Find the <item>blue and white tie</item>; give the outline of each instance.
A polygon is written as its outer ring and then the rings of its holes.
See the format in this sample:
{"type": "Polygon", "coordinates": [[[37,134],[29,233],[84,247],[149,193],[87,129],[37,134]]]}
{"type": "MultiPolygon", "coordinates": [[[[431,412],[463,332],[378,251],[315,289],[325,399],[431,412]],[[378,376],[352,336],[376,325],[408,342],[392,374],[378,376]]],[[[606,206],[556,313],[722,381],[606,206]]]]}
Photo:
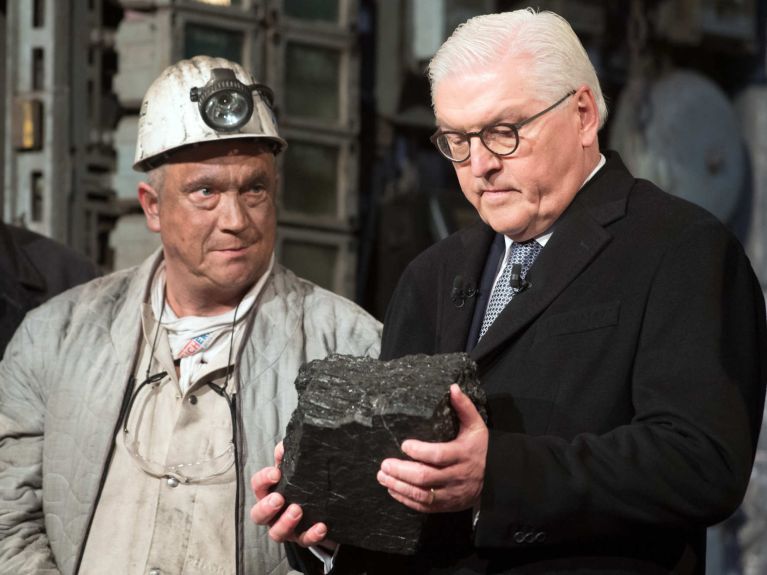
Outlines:
{"type": "Polygon", "coordinates": [[[522,287],[511,287],[511,274],[513,266],[521,265],[520,277],[524,281],[529,269],[541,251],[542,247],[536,240],[531,240],[523,243],[513,242],[507,256],[506,265],[494,288],[487,306],[480,333],[480,340],[500,313],[522,287]]]}

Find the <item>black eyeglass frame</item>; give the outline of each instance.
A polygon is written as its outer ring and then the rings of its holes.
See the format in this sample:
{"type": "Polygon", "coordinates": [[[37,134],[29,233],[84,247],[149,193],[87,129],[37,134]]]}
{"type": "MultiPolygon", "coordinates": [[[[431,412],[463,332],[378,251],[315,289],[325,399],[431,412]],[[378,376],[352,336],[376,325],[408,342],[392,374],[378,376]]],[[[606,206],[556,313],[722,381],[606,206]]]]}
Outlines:
{"type": "Polygon", "coordinates": [[[506,157],[512,155],[518,148],[520,140],[519,135],[519,130],[526,125],[537,119],[556,108],[568,98],[575,94],[577,90],[571,90],[567,94],[550,106],[543,110],[525,119],[515,123],[498,123],[485,126],[481,130],[472,132],[465,132],[453,130],[445,130],[439,129],[432,134],[430,140],[444,157],[454,163],[461,163],[469,159],[471,155],[471,146],[469,145],[466,156],[460,159],[452,158],[439,144],[439,139],[443,136],[450,134],[454,134],[465,138],[467,143],[470,145],[471,137],[478,137],[487,150],[497,156],[506,157]],[[488,145],[484,138],[485,131],[501,127],[509,129],[513,132],[515,140],[515,144],[510,151],[502,153],[497,152],[488,145]]]}

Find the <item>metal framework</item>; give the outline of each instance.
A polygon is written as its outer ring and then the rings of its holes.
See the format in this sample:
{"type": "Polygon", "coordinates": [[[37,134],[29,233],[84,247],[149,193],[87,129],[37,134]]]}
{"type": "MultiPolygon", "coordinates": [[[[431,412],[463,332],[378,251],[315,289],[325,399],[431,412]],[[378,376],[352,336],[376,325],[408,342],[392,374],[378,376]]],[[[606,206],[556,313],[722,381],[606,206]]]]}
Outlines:
{"type": "Polygon", "coordinates": [[[6,26],[8,46],[15,46],[6,55],[4,170],[3,217],[73,246],[103,265],[109,265],[108,234],[115,216],[114,195],[110,188],[109,174],[114,168],[111,144],[111,121],[116,110],[110,103],[103,54],[110,49],[111,31],[103,26],[102,3],[71,0],[16,0],[7,3],[6,26]]]}

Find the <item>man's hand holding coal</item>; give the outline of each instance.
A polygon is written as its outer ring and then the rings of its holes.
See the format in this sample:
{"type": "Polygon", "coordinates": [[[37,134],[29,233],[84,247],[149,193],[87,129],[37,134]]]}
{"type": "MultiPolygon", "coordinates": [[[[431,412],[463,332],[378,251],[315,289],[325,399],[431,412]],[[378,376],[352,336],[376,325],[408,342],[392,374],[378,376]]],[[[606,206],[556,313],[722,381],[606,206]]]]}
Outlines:
{"type": "Polygon", "coordinates": [[[269,534],[272,539],[278,542],[294,542],[305,547],[320,546],[331,549],[335,548],[336,544],[325,539],[327,532],[327,526],[323,523],[317,523],[304,532],[297,533],[296,529],[302,517],[303,513],[301,506],[294,503],[289,504],[285,509],[286,502],[282,495],[270,490],[280,481],[281,473],[279,468],[284,452],[282,441],[275,448],[275,466],[263,468],[253,475],[251,483],[257,502],[251,509],[251,519],[257,524],[270,526],[269,534]]]}
{"type": "Polygon", "coordinates": [[[452,405],[459,419],[460,425],[457,437],[452,441],[441,443],[431,443],[407,439],[402,445],[402,451],[414,460],[387,459],[383,461],[377,478],[380,484],[387,488],[392,497],[414,510],[427,513],[460,511],[479,505],[484,479],[485,465],[488,443],[488,429],[483,419],[470,399],[456,385],[452,385],[450,392],[452,405]]]}

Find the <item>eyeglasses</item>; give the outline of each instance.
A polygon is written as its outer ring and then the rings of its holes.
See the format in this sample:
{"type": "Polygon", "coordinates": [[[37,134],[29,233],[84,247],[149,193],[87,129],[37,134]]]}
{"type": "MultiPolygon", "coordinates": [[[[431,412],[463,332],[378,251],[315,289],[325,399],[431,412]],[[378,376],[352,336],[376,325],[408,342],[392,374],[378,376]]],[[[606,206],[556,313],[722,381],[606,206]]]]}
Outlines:
{"type": "MultiPolygon", "coordinates": [[[[207,458],[191,462],[165,463],[152,460],[141,453],[140,449],[141,445],[137,429],[144,418],[144,410],[152,394],[157,394],[161,385],[170,380],[167,370],[150,375],[151,368],[167,299],[164,298],[162,307],[155,327],[145,379],[137,385],[121,411],[122,438],[125,448],[138,467],[150,476],[167,479],[169,485],[174,486],[180,483],[198,483],[207,481],[223,475],[234,465],[239,495],[241,476],[237,463],[238,457],[237,450],[238,432],[236,422],[236,391],[230,394],[227,390],[232,370],[232,359],[235,329],[239,304],[234,309],[226,371],[223,384],[219,385],[210,381],[206,384],[214,393],[226,401],[231,427],[231,438],[220,451],[207,458]],[[130,432],[131,413],[138,397],[144,389],[148,389],[141,411],[135,415],[134,432],[130,432]]],[[[131,386],[135,384],[135,378],[131,376],[131,386]]],[[[190,402],[195,403],[200,400],[191,401],[196,397],[191,395],[190,402]]]]}
{"type": "MultiPolygon", "coordinates": [[[[232,425],[232,438],[225,445],[221,451],[207,458],[192,462],[182,462],[171,464],[155,461],[141,453],[141,444],[136,431],[129,430],[129,423],[134,404],[139,396],[143,397],[142,403],[145,407],[152,394],[156,394],[163,382],[170,382],[165,371],[147,377],[133,392],[128,403],[123,420],[123,443],[128,453],[140,469],[151,476],[187,484],[203,482],[222,475],[228,471],[235,463],[234,410],[234,399],[227,392],[225,387],[217,385],[211,382],[207,384],[215,393],[223,398],[227,403],[232,425]]],[[[136,415],[134,424],[137,428],[144,418],[143,407],[136,415]]]]}
{"type": "Polygon", "coordinates": [[[471,138],[476,136],[489,151],[499,156],[509,156],[515,152],[519,144],[519,129],[544,115],[558,106],[568,98],[576,93],[572,90],[563,97],[553,104],[542,111],[526,119],[516,123],[500,123],[487,126],[478,131],[468,132],[445,130],[437,130],[430,138],[431,142],[435,145],[442,155],[452,162],[461,163],[469,159],[471,152],[471,138]]]}

